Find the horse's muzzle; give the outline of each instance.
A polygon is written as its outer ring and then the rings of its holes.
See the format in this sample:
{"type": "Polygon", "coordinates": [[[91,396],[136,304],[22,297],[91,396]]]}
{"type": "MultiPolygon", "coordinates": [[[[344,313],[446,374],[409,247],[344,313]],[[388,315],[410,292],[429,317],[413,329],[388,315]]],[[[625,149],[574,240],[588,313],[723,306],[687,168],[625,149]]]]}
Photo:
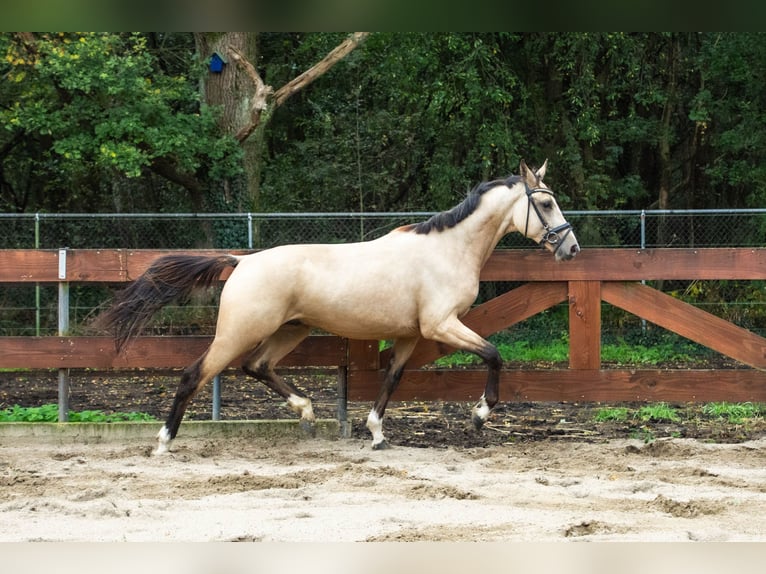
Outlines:
{"type": "Polygon", "coordinates": [[[567,249],[561,248],[556,251],[555,255],[557,260],[570,260],[576,256],[580,252],[580,248],[577,242],[575,242],[567,249]]]}
{"type": "Polygon", "coordinates": [[[572,225],[566,221],[565,223],[550,230],[546,225],[546,232],[540,243],[552,250],[557,261],[564,260],[571,260],[580,250],[579,245],[572,231],[572,225]]]}

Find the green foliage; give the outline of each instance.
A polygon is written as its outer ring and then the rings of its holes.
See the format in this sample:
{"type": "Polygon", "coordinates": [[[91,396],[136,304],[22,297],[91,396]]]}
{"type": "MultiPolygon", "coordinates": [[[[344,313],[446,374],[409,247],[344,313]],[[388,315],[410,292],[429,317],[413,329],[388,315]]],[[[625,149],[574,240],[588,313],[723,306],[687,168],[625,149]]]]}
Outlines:
{"type": "MultiPolygon", "coordinates": [[[[548,179],[565,209],[657,208],[663,188],[663,208],[762,206],[766,197],[766,132],[757,128],[766,122],[766,45],[764,33],[634,33],[612,32],[554,33],[443,33],[376,33],[338,65],[269,114],[262,155],[247,160],[259,162],[261,207],[270,211],[378,211],[447,209],[478,181],[513,173],[521,157],[533,163],[551,159],[548,179]]],[[[200,104],[200,80],[206,75],[190,33],[1,33],[0,38],[0,156],[3,178],[0,195],[5,210],[157,210],[178,211],[190,204],[178,181],[186,175],[209,186],[205,207],[222,211],[239,191],[223,183],[243,171],[243,150],[216,123],[216,110],[200,104]],[[175,178],[160,167],[174,166],[175,178]]],[[[319,61],[345,37],[345,33],[259,33],[256,69],[276,89],[319,61]]],[[[614,243],[631,231],[592,227],[582,236],[614,243]]],[[[763,225],[755,222],[751,234],[757,235],[763,225]]]]}
{"type": "MultiPolygon", "coordinates": [[[[764,135],[751,127],[763,124],[765,44],[760,33],[602,33],[469,34],[465,33],[375,34],[329,78],[276,114],[267,140],[271,152],[264,170],[264,192],[270,209],[287,198],[298,208],[315,209],[327,199],[331,209],[441,209],[449,206],[478,180],[514,172],[521,157],[534,161],[551,158],[550,180],[565,208],[597,209],[657,207],[660,173],[670,173],[668,207],[730,207],[763,204],[765,161],[753,159],[766,147],[757,144],[764,135]],[[670,148],[668,158],[657,153],[660,145],[670,148]],[[331,190],[329,199],[321,190],[331,190]]],[[[338,35],[318,34],[301,36],[298,69],[304,68],[338,39],[338,35]]],[[[284,35],[270,35],[261,50],[284,78],[294,61],[285,50],[284,35]]],[[[606,229],[592,229],[593,234],[614,232],[606,229]]]]}
{"type": "Polygon", "coordinates": [[[714,402],[706,404],[703,408],[703,413],[711,418],[720,419],[724,419],[733,424],[740,424],[747,420],[762,416],[763,412],[762,405],[755,404],[749,402],[741,403],[714,402]]]}
{"type": "Polygon", "coordinates": [[[652,404],[641,407],[636,414],[636,418],[642,421],[647,422],[651,421],[656,422],[676,422],[681,420],[676,408],[664,402],[659,402],[661,403],[652,404]]]}
{"type": "MultiPolygon", "coordinates": [[[[649,365],[653,366],[666,363],[681,363],[690,361],[693,357],[670,343],[659,347],[635,346],[623,344],[607,344],[602,346],[602,361],[625,365],[649,365]]],[[[569,356],[569,349],[567,341],[556,341],[543,345],[532,345],[526,341],[518,341],[514,343],[501,343],[496,346],[504,361],[516,361],[524,363],[555,363],[567,361],[569,356]]],[[[476,355],[460,351],[440,358],[435,361],[436,366],[447,367],[462,366],[479,364],[480,360],[476,355]]]]}
{"type": "MultiPolygon", "coordinates": [[[[46,404],[38,407],[21,407],[17,405],[0,411],[0,422],[58,422],[58,404],[46,404]]],[[[149,414],[136,412],[107,414],[99,410],[85,410],[83,411],[68,411],[69,422],[90,423],[106,423],[128,421],[132,422],[151,421],[157,420],[149,414]]]]}
{"type": "Polygon", "coordinates": [[[55,404],[48,404],[37,407],[21,407],[17,405],[0,411],[0,422],[56,422],[58,419],[58,406],[55,404]]]}
{"type": "MultiPolygon", "coordinates": [[[[609,422],[626,423],[632,420],[639,421],[643,423],[656,422],[684,422],[679,409],[663,402],[643,406],[635,410],[624,406],[607,406],[599,408],[593,417],[594,422],[609,422]]],[[[719,421],[724,420],[731,424],[742,424],[763,415],[763,405],[748,402],[742,403],[712,402],[702,406],[701,411],[703,417],[719,421]]],[[[636,438],[645,438],[652,433],[643,426],[639,429],[635,429],[636,438]]]]}
{"type": "Polygon", "coordinates": [[[601,355],[603,361],[629,365],[635,364],[648,365],[656,365],[662,363],[669,363],[687,362],[691,360],[691,356],[686,351],[687,345],[678,346],[674,343],[664,343],[664,344],[648,346],[640,344],[635,345],[621,344],[606,344],[602,346],[601,355]]]}
{"type": "MultiPolygon", "coordinates": [[[[85,205],[102,206],[111,194],[95,178],[139,178],[158,162],[171,162],[178,173],[191,175],[204,170],[206,176],[216,179],[241,172],[241,151],[236,142],[219,134],[213,111],[201,105],[194,79],[182,74],[167,74],[159,67],[156,56],[148,49],[144,34],[81,33],[38,34],[33,44],[23,42],[16,35],[0,34],[0,54],[4,59],[7,82],[0,90],[0,122],[5,128],[0,144],[22,142],[11,149],[19,154],[31,146],[36,152],[26,163],[19,155],[14,158],[19,170],[26,166],[47,179],[46,188],[67,188],[66,203],[58,196],[55,204],[40,197],[38,209],[45,205],[56,210],[85,205]]],[[[19,178],[11,183],[21,188],[23,173],[10,173],[19,178]]],[[[197,73],[189,64],[187,73],[197,73]]]]}
{"type": "Polygon", "coordinates": [[[605,407],[599,409],[593,417],[595,422],[624,422],[628,420],[629,413],[627,407],[605,407]]]}
{"type": "MultiPolygon", "coordinates": [[[[324,80],[307,96],[297,99],[275,113],[267,136],[271,159],[264,167],[263,204],[272,210],[288,195],[297,209],[349,210],[388,211],[397,210],[446,209],[481,179],[509,174],[518,168],[521,134],[510,121],[518,102],[515,93],[521,86],[516,72],[505,60],[514,53],[519,37],[511,34],[487,34],[381,33],[369,38],[362,49],[352,53],[343,66],[344,73],[332,70],[332,84],[324,80]]],[[[321,34],[304,38],[306,61],[297,63],[302,70],[338,37],[321,34]],[[307,50],[312,44],[322,49],[307,50]]],[[[276,38],[269,35],[261,49],[268,52],[276,38]]],[[[285,67],[278,59],[273,61],[278,73],[285,67]]]]}

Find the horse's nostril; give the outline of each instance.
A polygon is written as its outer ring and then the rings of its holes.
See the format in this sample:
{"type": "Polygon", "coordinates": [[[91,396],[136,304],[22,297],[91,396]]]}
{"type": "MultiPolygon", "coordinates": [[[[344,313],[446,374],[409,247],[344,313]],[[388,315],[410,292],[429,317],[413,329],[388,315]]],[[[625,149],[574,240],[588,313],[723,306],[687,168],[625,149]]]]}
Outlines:
{"type": "Polygon", "coordinates": [[[580,250],[579,245],[576,244],[572,246],[570,251],[573,255],[579,252],[580,250]]]}

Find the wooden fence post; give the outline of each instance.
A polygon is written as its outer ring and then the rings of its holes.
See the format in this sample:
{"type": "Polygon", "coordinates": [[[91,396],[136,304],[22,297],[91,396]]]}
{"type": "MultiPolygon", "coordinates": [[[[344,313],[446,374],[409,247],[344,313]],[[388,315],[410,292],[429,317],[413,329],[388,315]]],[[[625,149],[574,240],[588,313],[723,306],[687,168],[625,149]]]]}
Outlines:
{"type": "Polygon", "coordinates": [[[569,326],[570,334],[569,365],[571,369],[596,370],[600,369],[601,356],[601,283],[597,281],[569,281],[569,326]]]}

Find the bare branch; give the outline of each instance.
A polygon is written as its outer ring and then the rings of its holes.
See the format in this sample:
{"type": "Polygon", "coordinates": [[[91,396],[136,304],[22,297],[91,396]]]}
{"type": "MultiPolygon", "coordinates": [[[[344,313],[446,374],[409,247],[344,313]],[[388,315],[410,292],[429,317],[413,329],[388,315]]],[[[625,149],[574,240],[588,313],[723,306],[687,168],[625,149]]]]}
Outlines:
{"type": "Polygon", "coordinates": [[[322,76],[338,62],[344,58],[367,38],[370,32],[355,32],[330,52],[319,62],[280,88],[275,93],[271,86],[265,84],[255,68],[240,51],[230,46],[227,49],[233,60],[241,65],[254,84],[255,90],[251,106],[251,119],[249,124],[240,128],[234,137],[242,144],[255,131],[260,123],[263,112],[272,104],[274,109],[280,106],[291,96],[322,76]]]}
{"type": "Polygon", "coordinates": [[[304,72],[277,90],[274,95],[274,100],[275,108],[279,106],[291,96],[305,87],[323,75],[337,63],[344,58],[367,38],[370,32],[356,32],[335,48],[324,58],[310,69],[304,72]]]}

